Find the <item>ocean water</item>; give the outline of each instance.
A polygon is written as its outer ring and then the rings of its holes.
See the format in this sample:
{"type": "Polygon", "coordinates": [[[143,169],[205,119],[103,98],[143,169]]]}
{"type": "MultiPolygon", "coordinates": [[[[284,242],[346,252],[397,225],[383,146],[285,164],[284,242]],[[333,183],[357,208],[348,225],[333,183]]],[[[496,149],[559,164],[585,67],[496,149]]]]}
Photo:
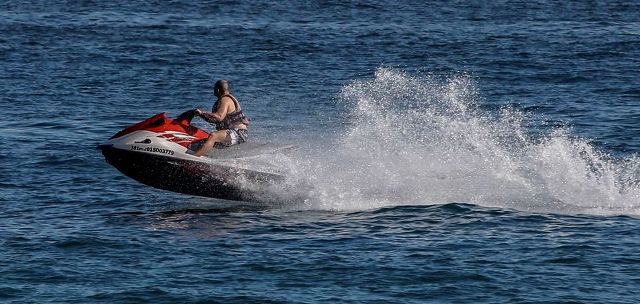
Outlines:
{"type": "Polygon", "coordinates": [[[193,1],[27,1],[0,3],[0,93],[3,145],[0,151],[0,302],[13,303],[554,303],[638,303],[640,296],[640,85],[640,1],[496,1],[395,2],[375,1],[193,1]],[[252,120],[250,135],[252,141],[294,143],[300,147],[294,154],[265,157],[262,162],[279,168],[288,177],[285,184],[268,187],[259,202],[232,202],[165,192],[136,183],[108,165],[95,147],[123,127],[165,110],[171,117],[193,107],[212,107],[211,82],[226,78],[252,120]]]}

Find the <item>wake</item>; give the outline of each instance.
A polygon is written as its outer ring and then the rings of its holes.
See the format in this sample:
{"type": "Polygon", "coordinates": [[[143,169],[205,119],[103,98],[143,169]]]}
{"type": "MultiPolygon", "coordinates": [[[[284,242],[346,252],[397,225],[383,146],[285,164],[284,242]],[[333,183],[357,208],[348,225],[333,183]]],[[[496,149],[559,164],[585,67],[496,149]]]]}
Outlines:
{"type": "Polygon", "coordinates": [[[356,210],[398,205],[425,205],[457,202],[538,212],[636,215],[640,213],[640,160],[634,155],[619,160],[595,148],[586,140],[572,137],[565,128],[535,138],[528,135],[526,124],[530,118],[521,112],[505,108],[496,113],[480,110],[479,105],[481,100],[471,76],[461,74],[443,80],[430,76],[412,76],[397,70],[380,68],[373,79],[355,81],[343,88],[340,99],[350,111],[344,131],[331,135],[335,139],[328,145],[313,148],[313,144],[299,154],[274,160],[288,170],[289,181],[286,187],[279,186],[269,191],[275,200],[285,200],[289,197],[304,198],[299,205],[303,208],[320,209],[356,210]]]}

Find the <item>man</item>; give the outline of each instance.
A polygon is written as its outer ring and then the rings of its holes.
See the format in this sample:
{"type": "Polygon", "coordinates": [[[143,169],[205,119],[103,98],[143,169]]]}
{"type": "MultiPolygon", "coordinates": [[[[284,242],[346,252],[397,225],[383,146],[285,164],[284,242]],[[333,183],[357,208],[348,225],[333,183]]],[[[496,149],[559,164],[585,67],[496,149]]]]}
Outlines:
{"type": "Polygon", "coordinates": [[[198,116],[209,122],[215,123],[217,131],[211,132],[204,145],[194,152],[194,156],[201,156],[207,154],[217,142],[224,146],[229,146],[246,142],[248,135],[248,129],[249,120],[244,114],[236,98],[230,94],[229,83],[225,80],[218,80],[214,86],[214,95],[218,98],[213,107],[212,112],[208,112],[197,109],[193,112],[198,116]]]}

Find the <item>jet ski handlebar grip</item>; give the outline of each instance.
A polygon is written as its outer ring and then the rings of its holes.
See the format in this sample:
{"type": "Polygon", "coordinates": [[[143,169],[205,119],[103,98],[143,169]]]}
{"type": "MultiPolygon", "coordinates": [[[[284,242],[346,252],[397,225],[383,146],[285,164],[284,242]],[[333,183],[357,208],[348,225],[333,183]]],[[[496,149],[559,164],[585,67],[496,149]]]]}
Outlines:
{"type": "Polygon", "coordinates": [[[195,115],[197,109],[191,109],[193,110],[189,110],[179,115],[176,120],[180,121],[184,121],[189,124],[195,115]]]}

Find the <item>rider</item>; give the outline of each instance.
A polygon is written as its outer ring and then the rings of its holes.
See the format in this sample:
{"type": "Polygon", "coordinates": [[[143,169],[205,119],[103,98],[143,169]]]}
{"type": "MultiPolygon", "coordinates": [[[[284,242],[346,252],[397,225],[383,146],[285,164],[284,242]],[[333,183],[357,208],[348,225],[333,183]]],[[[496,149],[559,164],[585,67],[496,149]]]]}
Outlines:
{"type": "Polygon", "coordinates": [[[211,150],[217,142],[224,146],[229,146],[246,142],[248,135],[248,127],[249,121],[242,111],[238,101],[230,92],[228,81],[224,80],[218,80],[214,86],[214,95],[218,98],[214,105],[211,112],[203,111],[199,109],[195,109],[194,113],[205,120],[216,124],[216,131],[211,132],[204,145],[194,152],[194,156],[202,156],[211,150]]]}

